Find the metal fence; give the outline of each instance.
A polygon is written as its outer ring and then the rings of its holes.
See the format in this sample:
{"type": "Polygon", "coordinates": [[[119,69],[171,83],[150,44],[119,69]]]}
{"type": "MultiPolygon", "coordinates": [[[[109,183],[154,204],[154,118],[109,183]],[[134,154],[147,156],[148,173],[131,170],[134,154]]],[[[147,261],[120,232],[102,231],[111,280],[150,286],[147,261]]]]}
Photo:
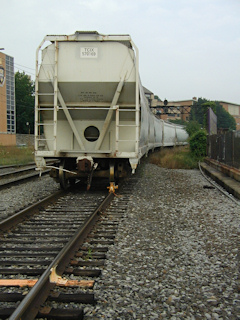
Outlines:
{"type": "Polygon", "coordinates": [[[222,134],[212,135],[208,136],[208,157],[233,167],[240,169],[240,131],[231,131],[233,132],[229,132],[222,134]]]}

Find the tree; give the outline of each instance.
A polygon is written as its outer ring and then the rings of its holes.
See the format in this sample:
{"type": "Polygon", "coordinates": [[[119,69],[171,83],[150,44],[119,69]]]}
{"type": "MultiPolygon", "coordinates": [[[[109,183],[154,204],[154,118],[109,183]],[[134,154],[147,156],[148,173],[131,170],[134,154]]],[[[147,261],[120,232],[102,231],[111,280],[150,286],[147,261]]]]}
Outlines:
{"type": "Polygon", "coordinates": [[[219,102],[216,102],[216,107],[217,121],[217,125],[218,129],[223,129],[236,130],[236,122],[233,116],[228,113],[219,102]]]}
{"type": "Polygon", "coordinates": [[[201,125],[203,126],[204,122],[204,111],[202,107],[202,105],[208,101],[208,100],[200,98],[198,98],[198,101],[194,102],[194,103],[191,109],[190,114],[190,120],[192,121],[196,121],[201,125]]]}
{"type": "Polygon", "coordinates": [[[205,99],[199,98],[197,102],[196,101],[191,109],[190,116],[190,120],[196,121],[200,124],[201,124],[203,128],[206,128],[207,120],[206,122],[207,116],[206,116],[208,108],[211,107],[214,112],[216,113],[217,117],[217,127],[218,129],[222,128],[231,130],[235,130],[236,128],[236,123],[234,117],[229,114],[220,104],[218,101],[210,101],[205,99]]]}
{"type": "Polygon", "coordinates": [[[19,71],[15,73],[15,87],[16,109],[16,132],[21,134],[34,133],[34,90],[35,92],[34,84],[30,77],[25,72],[21,73],[19,71]]]}
{"type": "Polygon", "coordinates": [[[181,119],[168,119],[168,121],[175,124],[184,125],[186,126],[187,122],[186,122],[181,119]]]}
{"type": "Polygon", "coordinates": [[[201,129],[201,124],[200,126],[199,122],[191,120],[191,121],[188,122],[186,126],[186,130],[189,135],[190,138],[194,133],[195,133],[201,129]]]}

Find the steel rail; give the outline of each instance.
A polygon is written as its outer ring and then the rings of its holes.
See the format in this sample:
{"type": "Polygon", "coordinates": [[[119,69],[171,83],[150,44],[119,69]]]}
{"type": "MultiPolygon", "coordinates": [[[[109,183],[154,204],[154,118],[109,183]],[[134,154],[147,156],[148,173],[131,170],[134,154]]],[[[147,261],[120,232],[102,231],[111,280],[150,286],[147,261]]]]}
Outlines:
{"type": "Polygon", "coordinates": [[[27,168],[25,168],[14,171],[1,174],[0,173],[0,178],[3,178],[13,175],[20,173],[18,174],[23,173],[29,171],[31,171],[37,167],[35,165],[27,168]]]}
{"type": "Polygon", "coordinates": [[[31,320],[35,318],[38,312],[40,305],[44,303],[48,296],[51,289],[55,284],[50,282],[50,277],[52,270],[56,270],[58,277],[62,275],[67,264],[74,253],[84,241],[85,237],[91,229],[94,224],[98,219],[103,210],[105,210],[114,197],[114,193],[109,193],[108,195],[100,205],[91,215],[86,221],[69,241],[42,275],[26,297],[22,301],[10,317],[9,320],[31,320]]]}
{"type": "Polygon", "coordinates": [[[198,163],[199,169],[203,177],[211,184],[227,197],[238,205],[240,206],[240,201],[234,198],[234,195],[230,195],[222,186],[218,186],[220,185],[216,182],[215,182],[210,178],[205,175],[201,167],[200,162],[200,160],[198,163]]]}
{"type": "MultiPolygon", "coordinates": [[[[35,162],[30,162],[32,163],[20,164],[16,164],[4,165],[0,165],[0,170],[3,169],[18,168],[30,167],[31,166],[35,168],[36,168],[36,166],[35,162]]],[[[52,160],[50,160],[46,163],[48,164],[58,162],[56,159],[56,161],[52,160]]]]}
{"type": "MultiPolygon", "coordinates": [[[[39,172],[37,173],[35,172],[26,176],[23,176],[11,181],[5,182],[7,183],[0,184],[0,190],[4,189],[8,187],[13,186],[30,179],[39,177],[39,172]]],[[[44,175],[50,172],[50,170],[49,169],[44,171],[40,174],[43,175],[44,175]]]]}
{"type": "Polygon", "coordinates": [[[57,197],[57,198],[62,195],[66,193],[67,192],[62,190],[58,190],[58,191],[51,195],[46,197],[43,199],[20,211],[13,215],[0,222],[0,233],[10,229],[12,227],[24,220],[26,217],[34,213],[39,211],[44,206],[51,202],[57,197]]]}
{"type": "MultiPolygon", "coordinates": [[[[37,172],[35,171],[34,173],[26,175],[27,176],[21,176],[10,181],[0,184],[0,190],[4,189],[8,187],[13,186],[20,183],[33,178],[37,178],[39,176],[39,172],[37,172]]],[[[10,172],[4,174],[0,174],[0,179],[3,178],[7,178],[11,176],[17,175],[28,171],[33,171],[31,170],[36,169],[36,165],[28,164],[26,165],[20,165],[20,167],[24,167],[29,166],[29,168],[23,169],[18,170],[10,172]]],[[[50,170],[51,169],[47,169],[43,171],[42,170],[41,175],[49,174],[50,170]]],[[[51,164],[55,163],[51,160],[47,162],[47,164],[51,164]]],[[[17,167],[15,166],[8,166],[9,168],[13,167],[17,167]]],[[[5,167],[0,167],[0,169],[3,168],[5,167]]]]}
{"type": "Polygon", "coordinates": [[[32,163],[22,164],[14,164],[4,165],[0,165],[0,170],[3,169],[15,168],[20,167],[24,167],[31,166],[35,165],[35,162],[30,162],[32,163]]]}

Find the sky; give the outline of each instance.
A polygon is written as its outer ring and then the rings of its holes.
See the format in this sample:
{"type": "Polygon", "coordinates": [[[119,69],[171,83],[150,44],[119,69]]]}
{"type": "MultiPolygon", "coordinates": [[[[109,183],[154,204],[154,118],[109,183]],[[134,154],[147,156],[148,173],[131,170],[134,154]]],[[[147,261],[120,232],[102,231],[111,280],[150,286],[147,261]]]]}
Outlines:
{"type": "Polygon", "coordinates": [[[161,99],[170,101],[190,99],[194,97],[235,103],[240,105],[240,0],[66,0],[1,0],[0,7],[1,17],[0,48],[4,48],[4,53],[14,57],[15,71],[25,72],[35,79],[35,64],[36,50],[45,35],[58,34],[70,35],[78,31],[97,31],[102,34],[129,34],[139,50],[140,59],[139,63],[141,83],[161,99]]]}

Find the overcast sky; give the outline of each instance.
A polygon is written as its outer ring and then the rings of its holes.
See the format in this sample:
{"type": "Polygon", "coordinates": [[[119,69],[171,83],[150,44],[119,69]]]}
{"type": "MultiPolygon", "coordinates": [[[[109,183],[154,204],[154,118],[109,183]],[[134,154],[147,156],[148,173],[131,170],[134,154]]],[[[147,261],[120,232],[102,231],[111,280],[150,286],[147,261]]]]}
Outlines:
{"type": "Polygon", "coordinates": [[[193,97],[200,97],[212,100],[220,100],[240,104],[240,0],[37,0],[1,0],[0,7],[1,17],[0,48],[5,48],[4,53],[14,57],[15,63],[15,71],[23,70],[34,78],[35,58],[36,49],[46,34],[72,34],[76,31],[97,31],[103,34],[129,34],[139,49],[140,59],[140,74],[143,85],[162,99],[175,100],[191,99],[193,97]]]}

